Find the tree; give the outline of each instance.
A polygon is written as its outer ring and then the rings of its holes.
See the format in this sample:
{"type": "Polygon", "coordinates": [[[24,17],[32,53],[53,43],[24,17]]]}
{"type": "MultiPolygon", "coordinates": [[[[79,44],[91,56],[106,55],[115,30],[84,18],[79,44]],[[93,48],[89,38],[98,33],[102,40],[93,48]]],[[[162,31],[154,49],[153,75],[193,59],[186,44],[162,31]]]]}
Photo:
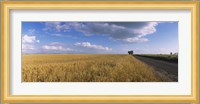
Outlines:
{"type": "Polygon", "coordinates": [[[128,54],[132,55],[134,53],[132,49],[131,51],[128,51],[128,54]]]}

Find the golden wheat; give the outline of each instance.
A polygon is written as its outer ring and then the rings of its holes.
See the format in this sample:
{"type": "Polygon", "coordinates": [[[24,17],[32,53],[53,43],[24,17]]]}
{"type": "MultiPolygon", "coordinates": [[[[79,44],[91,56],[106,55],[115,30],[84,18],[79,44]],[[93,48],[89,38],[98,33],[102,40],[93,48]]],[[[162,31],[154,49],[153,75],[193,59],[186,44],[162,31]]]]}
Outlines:
{"type": "Polygon", "coordinates": [[[140,61],[133,57],[129,55],[124,55],[116,54],[118,55],[104,54],[50,54],[33,54],[31,55],[23,55],[22,62],[22,78],[23,82],[153,82],[166,81],[170,81],[166,76],[162,75],[159,73],[155,72],[153,68],[140,61]]]}

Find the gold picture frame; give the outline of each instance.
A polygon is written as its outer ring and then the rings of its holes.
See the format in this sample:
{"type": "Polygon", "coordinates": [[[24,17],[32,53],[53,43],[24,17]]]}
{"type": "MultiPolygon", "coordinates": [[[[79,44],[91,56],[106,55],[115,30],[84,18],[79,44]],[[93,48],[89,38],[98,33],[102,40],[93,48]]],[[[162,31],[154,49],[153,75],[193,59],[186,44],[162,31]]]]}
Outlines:
{"type": "Polygon", "coordinates": [[[94,2],[90,1],[86,2],[33,2],[12,2],[6,1],[2,3],[2,39],[1,37],[2,45],[2,56],[1,60],[2,64],[2,102],[198,102],[199,93],[198,89],[199,85],[198,80],[199,82],[198,76],[199,68],[198,70],[199,56],[199,48],[198,41],[199,43],[198,28],[198,1],[190,2],[119,2],[121,1],[116,2],[112,1],[113,2],[94,2]],[[192,62],[191,73],[192,79],[191,84],[192,88],[191,95],[10,95],[10,69],[9,71],[10,63],[10,46],[9,48],[10,40],[9,34],[10,32],[10,16],[9,14],[11,10],[41,10],[39,9],[50,10],[60,10],[64,9],[71,10],[79,10],[83,9],[90,10],[150,10],[148,9],[155,10],[190,10],[192,19],[191,20],[191,27],[192,31],[191,35],[192,39],[191,43],[192,47],[192,56],[191,54],[192,62]]]}

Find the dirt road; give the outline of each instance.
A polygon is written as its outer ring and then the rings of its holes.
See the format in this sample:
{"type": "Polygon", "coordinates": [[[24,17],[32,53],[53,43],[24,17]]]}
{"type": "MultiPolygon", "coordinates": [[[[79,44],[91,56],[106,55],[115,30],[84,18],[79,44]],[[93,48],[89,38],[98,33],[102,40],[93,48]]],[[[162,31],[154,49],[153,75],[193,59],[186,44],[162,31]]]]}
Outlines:
{"type": "Polygon", "coordinates": [[[166,71],[168,75],[174,78],[173,79],[173,80],[178,81],[178,64],[176,63],[172,63],[160,60],[158,60],[150,58],[139,56],[134,56],[134,57],[147,64],[153,67],[156,71],[160,72],[164,73],[162,72],[166,73],[166,71]]]}

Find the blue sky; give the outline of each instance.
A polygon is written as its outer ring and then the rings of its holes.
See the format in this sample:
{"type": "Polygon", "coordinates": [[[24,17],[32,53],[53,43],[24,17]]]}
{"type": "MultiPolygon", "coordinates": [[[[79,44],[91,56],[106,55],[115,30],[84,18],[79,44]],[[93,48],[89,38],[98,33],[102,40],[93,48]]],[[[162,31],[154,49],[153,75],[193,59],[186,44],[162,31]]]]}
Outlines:
{"type": "Polygon", "coordinates": [[[73,54],[71,53],[78,54],[127,54],[127,51],[132,50],[138,54],[168,54],[171,52],[178,52],[178,22],[22,22],[22,53],[68,53],[73,54]]]}

